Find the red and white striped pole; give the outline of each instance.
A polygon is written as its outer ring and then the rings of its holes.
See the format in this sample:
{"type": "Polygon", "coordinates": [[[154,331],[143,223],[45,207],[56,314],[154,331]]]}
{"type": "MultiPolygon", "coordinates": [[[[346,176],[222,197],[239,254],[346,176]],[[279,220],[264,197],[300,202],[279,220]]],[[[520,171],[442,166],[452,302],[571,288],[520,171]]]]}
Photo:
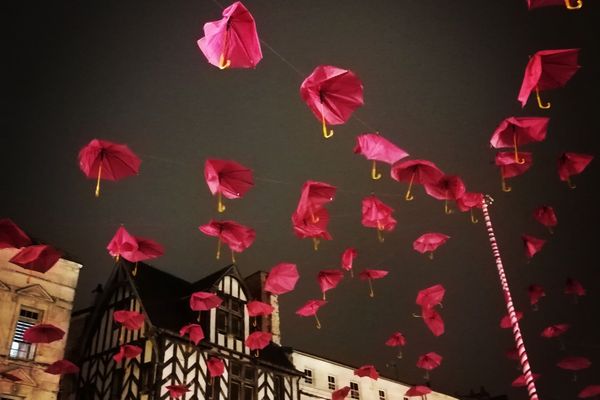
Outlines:
{"type": "Polygon", "coordinates": [[[492,197],[486,196],[482,203],[482,209],[489,238],[493,255],[495,260],[511,324],[519,358],[529,395],[529,400],[539,400],[523,340],[511,295],[494,232],[487,206],[493,202],[492,197]]]}

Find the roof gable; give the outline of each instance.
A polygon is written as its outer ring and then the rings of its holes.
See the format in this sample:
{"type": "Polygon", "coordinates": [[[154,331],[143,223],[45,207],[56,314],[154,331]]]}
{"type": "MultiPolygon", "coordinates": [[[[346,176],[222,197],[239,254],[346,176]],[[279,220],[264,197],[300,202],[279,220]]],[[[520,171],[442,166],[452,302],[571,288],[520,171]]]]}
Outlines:
{"type": "Polygon", "coordinates": [[[55,302],[54,298],[39,284],[36,284],[28,286],[15,290],[17,294],[25,295],[38,298],[50,302],[55,302]]]}

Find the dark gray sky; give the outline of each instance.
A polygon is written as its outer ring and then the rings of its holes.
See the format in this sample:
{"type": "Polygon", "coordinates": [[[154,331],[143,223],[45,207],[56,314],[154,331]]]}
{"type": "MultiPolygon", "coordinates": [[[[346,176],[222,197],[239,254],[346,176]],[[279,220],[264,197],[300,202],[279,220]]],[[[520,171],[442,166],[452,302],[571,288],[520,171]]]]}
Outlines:
{"type": "Polygon", "coordinates": [[[467,214],[444,215],[441,204],[417,189],[415,202],[402,200],[405,188],[387,177],[374,183],[369,176],[369,161],[352,153],[356,135],[376,129],[417,158],[431,159],[447,172],[463,176],[469,189],[491,194],[496,200],[491,210],[516,305],[525,312],[522,326],[534,371],[543,375],[537,384],[543,400],[574,398],[579,390],[600,376],[599,277],[596,255],[599,195],[597,160],[576,180],[577,190],[568,190],[556,174],[556,159],[563,150],[598,154],[597,123],[599,54],[596,36],[600,5],[587,0],[583,10],[569,13],[559,6],[528,12],[524,0],[486,1],[247,1],[263,41],[264,58],[255,70],[219,70],[208,64],[196,46],[205,22],[220,18],[220,8],[213,1],[59,1],[23,5],[7,14],[12,23],[5,55],[8,110],[3,129],[1,166],[4,176],[0,210],[32,235],[67,251],[83,265],[77,297],[78,306],[88,306],[94,286],[106,280],[113,265],[104,248],[121,222],[135,235],[150,237],[166,245],[166,255],[155,262],[156,267],[193,281],[227,264],[214,259],[215,243],[196,229],[217,214],[201,172],[206,157],[233,159],[254,169],[257,183],[244,199],[230,202],[225,216],[256,228],[257,242],[237,259],[243,274],[269,268],[281,261],[297,262],[302,277],[296,291],[281,297],[283,343],[355,365],[374,363],[382,373],[395,374],[385,366],[396,354],[382,344],[394,330],[403,330],[409,342],[397,367],[403,381],[420,382],[423,372],[414,366],[418,355],[434,350],[445,357],[442,366],[432,373],[433,388],[451,393],[485,385],[492,392],[509,394],[513,400],[526,399],[526,390],[509,388],[519,372],[503,353],[513,345],[511,333],[497,326],[506,312],[484,226],[470,224],[467,214]],[[364,82],[366,103],[346,125],[337,128],[333,139],[323,141],[318,122],[299,97],[300,82],[320,63],[352,69],[364,82]],[[502,193],[488,140],[499,122],[510,115],[551,117],[547,141],[527,147],[535,155],[533,168],[512,181],[513,192],[502,193]],[[554,107],[547,111],[537,110],[533,101],[522,111],[516,99],[528,56],[537,50],[581,47],[580,70],[566,88],[547,93],[554,107]],[[78,150],[95,137],[126,143],[143,159],[140,176],[104,185],[100,199],[93,198],[94,181],[85,179],[77,165],[78,150]],[[346,278],[329,296],[330,302],[319,315],[325,328],[317,332],[311,319],[300,319],[293,312],[308,299],[321,296],[315,280],[318,269],[338,267],[340,253],[350,245],[359,249],[358,267],[390,269],[390,276],[375,283],[376,298],[368,299],[366,283],[346,278]],[[325,181],[339,187],[337,199],[330,205],[332,242],[324,242],[316,253],[310,241],[295,238],[289,222],[303,183],[309,179],[325,181]],[[447,333],[436,339],[412,313],[419,311],[414,303],[417,290],[439,283],[448,289],[442,312],[447,333]],[[380,245],[374,231],[360,225],[360,201],[372,192],[395,208],[399,227],[380,245]],[[413,251],[410,243],[426,231],[440,231],[452,237],[433,262],[413,251]],[[595,365],[572,383],[570,374],[553,366],[565,355],[587,355],[595,365]],[[560,224],[552,237],[530,217],[533,209],[542,203],[555,206],[560,224]],[[519,236],[524,232],[550,240],[542,252],[527,265],[519,236]],[[563,353],[556,342],[539,339],[539,332],[549,324],[571,322],[563,353]],[[579,279],[589,292],[576,306],[561,292],[567,275],[579,279]],[[531,283],[543,284],[547,293],[536,313],[529,308],[525,288],[531,283]]]}

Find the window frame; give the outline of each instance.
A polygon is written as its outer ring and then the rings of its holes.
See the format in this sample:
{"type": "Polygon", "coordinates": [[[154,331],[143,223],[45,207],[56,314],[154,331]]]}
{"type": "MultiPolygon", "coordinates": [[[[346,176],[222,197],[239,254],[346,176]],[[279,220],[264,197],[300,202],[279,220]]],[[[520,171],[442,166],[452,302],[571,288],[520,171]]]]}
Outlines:
{"type": "Polygon", "coordinates": [[[304,378],[304,383],[311,385],[314,385],[315,383],[314,376],[314,372],[312,369],[304,367],[304,375],[303,380],[304,378]]]}
{"type": "Polygon", "coordinates": [[[241,362],[237,362],[232,359],[229,364],[229,398],[232,400],[256,400],[257,396],[257,373],[258,371],[253,365],[241,362]],[[233,399],[231,388],[234,385],[238,386],[238,399],[233,399]],[[251,399],[247,399],[245,396],[247,388],[251,390],[251,399]],[[239,374],[237,375],[232,372],[235,367],[239,367],[239,374]],[[252,369],[252,377],[248,378],[247,371],[252,369]]]}
{"type": "Polygon", "coordinates": [[[20,305],[18,315],[12,330],[12,335],[9,348],[8,358],[13,360],[34,361],[35,359],[37,349],[37,345],[33,343],[29,343],[21,340],[25,330],[42,322],[43,318],[43,311],[31,307],[20,305]],[[22,315],[25,313],[32,313],[37,315],[36,319],[26,315],[22,315]],[[17,329],[19,329],[19,335],[20,339],[15,340],[17,335],[17,329]]]}
{"type": "Polygon", "coordinates": [[[244,303],[241,299],[219,292],[219,296],[223,299],[223,301],[216,310],[215,315],[215,326],[216,332],[238,340],[244,340],[245,330],[244,312],[245,310],[244,303]],[[237,332],[233,332],[233,322],[235,319],[240,323],[237,332]],[[221,324],[221,317],[224,317],[224,328],[221,324]],[[238,307],[237,311],[232,305],[237,304],[238,307]]]}
{"type": "Polygon", "coordinates": [[[335,391],[337,388],[337,381],[335,376],[333,375],[328,375],[327,379],[328,389],[331,390],[335,391]]]}
{"type": "Polygon", "coordinates": [[[379,400],[387,400],[387,395],[385,390],[383,389],[378,389],[378,396],[379,400]]]}
{"type": "Polygon", "coordinates": [[[360,388],[358,382],[352,381],[350,381],[350,398],[353,399],[360,399],[360,388]]]}

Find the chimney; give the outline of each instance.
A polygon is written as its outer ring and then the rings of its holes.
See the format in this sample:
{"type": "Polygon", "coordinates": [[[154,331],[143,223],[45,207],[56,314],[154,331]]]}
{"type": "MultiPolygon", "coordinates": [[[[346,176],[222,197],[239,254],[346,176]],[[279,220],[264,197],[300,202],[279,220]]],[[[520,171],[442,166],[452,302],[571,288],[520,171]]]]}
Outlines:
{"type": "Polygon", "coordinates": [[[246,285],[248,286],[251,296],[255,299],[271,305],[274,309],[272,314],[270,316],[257,318],[257,328],[263,331],[270,332],[272,335],[272,341],[281,346],[281,337],[279,311],[279,307],[278,296],[265,292],[264,287],[267,275],[267,272],[263,271],[258,271],[253,274],[245,278],[246,285]]]}

